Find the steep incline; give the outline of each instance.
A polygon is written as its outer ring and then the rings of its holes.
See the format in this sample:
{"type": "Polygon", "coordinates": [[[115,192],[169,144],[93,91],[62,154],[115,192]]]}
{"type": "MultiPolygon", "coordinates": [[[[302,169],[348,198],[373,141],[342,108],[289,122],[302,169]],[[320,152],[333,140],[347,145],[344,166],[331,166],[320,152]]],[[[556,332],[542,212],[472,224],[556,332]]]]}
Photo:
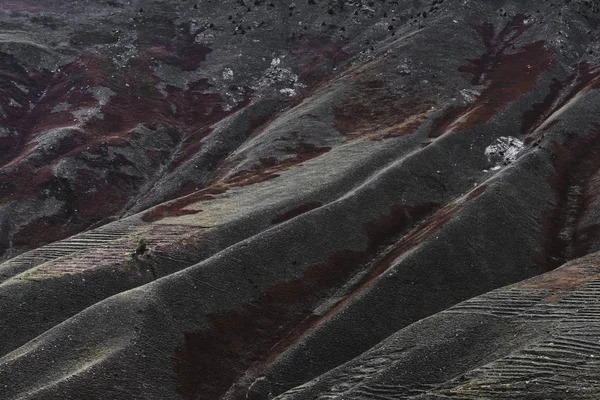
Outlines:
{"type": "Polygon", "coordinates": [[[469,300],[401,330],[355,359],[311,382],[289,391],[276,398],[282,400],[323,398],[434,399],[587,399],[596,398],[600,392],[598,362],[600,355],[599,319],[600,261],[598,252],[570,263],[550,273],[469,300]]]}
{"type": "Polygon", "coordinates": [[[0,241],[0,399],[198,399],[345,398],[598,398],[595,370],[594,307],[600,232],[600,119],[600,41],[597,34],[599,4],[591,1],[336,1],[278,2],[146,0],[91,2],[13,0],[0,5],[0,241]],[[512,287],[496,289],[546,273],[512,287]]]}

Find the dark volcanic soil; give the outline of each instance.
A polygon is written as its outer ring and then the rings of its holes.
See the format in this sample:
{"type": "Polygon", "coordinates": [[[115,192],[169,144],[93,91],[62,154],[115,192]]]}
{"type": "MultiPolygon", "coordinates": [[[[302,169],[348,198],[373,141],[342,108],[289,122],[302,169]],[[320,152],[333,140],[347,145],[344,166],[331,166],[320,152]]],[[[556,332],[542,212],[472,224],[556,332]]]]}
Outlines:
{"type": "Polygon", "coordinates": [[[0,4],[0,399],[178,399],[182,400],[355,399],[600,399],[600,292],[600,35],[599,1],[385,0],[224,1],[198,0],[7,0],[0,4]]]}

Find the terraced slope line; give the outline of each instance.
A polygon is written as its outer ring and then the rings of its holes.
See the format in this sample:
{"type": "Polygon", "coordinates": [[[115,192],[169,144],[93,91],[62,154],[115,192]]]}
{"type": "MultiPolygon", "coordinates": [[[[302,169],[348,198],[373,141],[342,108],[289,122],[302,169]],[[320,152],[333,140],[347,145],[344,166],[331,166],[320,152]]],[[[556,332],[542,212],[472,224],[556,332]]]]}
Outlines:
{"type": "Polygon", "coordinates": [[[312,381],[278,396],[278,400],[319,398],[324,399],[353,399],[364,398],[432,400],[437,399],[591,399],[600,396],[598,361],[600,357],[600,254],[596,253],[571,262],[549,273],[497,290],[464,302],[401,330],[360,356],[312,381]]]}

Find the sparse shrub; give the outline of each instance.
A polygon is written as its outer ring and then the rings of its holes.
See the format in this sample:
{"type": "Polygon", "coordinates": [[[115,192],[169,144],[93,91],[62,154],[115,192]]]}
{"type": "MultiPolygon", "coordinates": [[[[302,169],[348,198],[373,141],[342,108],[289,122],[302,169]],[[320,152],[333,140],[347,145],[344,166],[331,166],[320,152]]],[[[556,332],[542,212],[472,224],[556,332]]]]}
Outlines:
{"type": "Polygon", "coordinates": [[[136,256],[144,254],[147,250],[147,246],[146,242],[144,238],[140,238],[142,239],[139,239],[135,252],[135,254],[136,256]]]}

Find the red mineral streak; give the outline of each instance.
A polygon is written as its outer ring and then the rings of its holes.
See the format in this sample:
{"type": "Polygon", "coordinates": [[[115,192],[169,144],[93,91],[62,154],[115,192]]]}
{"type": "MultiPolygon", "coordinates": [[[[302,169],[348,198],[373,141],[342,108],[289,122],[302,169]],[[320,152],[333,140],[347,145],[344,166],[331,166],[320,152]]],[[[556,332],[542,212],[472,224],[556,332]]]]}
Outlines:
{"type": "MultiPolygon", "coordinates": [[[[59,198],[67,209],[77,211],[71,214],[58,210],[56,215],[32,220],[17,230],[12,239],[15,245],[25,248],[42,245],[76,233],[121,212],[144,184],[143,174],[122,172],[139,169],[126,155],[128,151],[142,152],[147,156],[149,172],[160,168],[164,158],[150,150],[130,148],[136,141],[133,129],[140,125],[165,127],[181,150],[174,153],[168,168],[173,170],[198,152],[213,123],[249,104],[251,93],[246,91],[245,100],[229,111],[225,111],[223,97],[213,91],[206,80],[192,82],[184,89],[167,86],[160,88],[160,80],[154,74],[152,67],[156,61],[174,65],[184,70],[196,69],[211,50],[190,40],[178,40],[172,45],[155,44],[151,52],[130,60],[126,68],[120,68],[111,56],[88,47],[76,61],[60,67],[56,72],[42,71],[26,71],[11,55],[0,53],[0,95],[0,105],[6,114],[2,122],[11,133],[0,138],[0,204],[37,198],[43,200],[57,179],[52,171],[59,162],[69,160],[83,167],[72,172],[72,179],[61,183],[64,190],[74,193],[68,200],[59,198]],[[113,94],[102,104],[94,97],[94,87],[108,88],[113,94]],[[77,119],[73,112],[88,108],[91,114],[84,119],[77,119]],[[45,231],[36,236],[33,228],[37,222],[45,231]],[[42,136],[51,141],[51,145],[37,145],[42,136]]],[[[176,214],[193,212],[180,209],[176,214]]],[[[51,191],[52,197],[60,195],[51,191]]]]}
{"type": "Polygon", "coordinates": [[[341,133],[351,138],[367,138],[373,140],[379,140],[411,134],[424,122],[434,102],[428,101],[417,95],[395,94],[390,93],[385,82],[380,80],[368,80],[368,81],[356,84],[356,89],[345,93],[341,106],[334,108],[335,123],[336,129],[341,133]]]}
{"type": "Polygon", "coordinates": [[[392,237],[392,240],[407,227],[413,226],[418,221],[423,221],[405,235],[390,248],[383,252],[376,251],[369,256],[370,263],[368,272],[356,283],[348,289],[346,294],[330,309],[325,314],[319,315],[312,314],[303,320],[301,324],[297,325],[285,340],[278,344],[277,351],[273,350],[274,355],[286,348],[305,333],[319,325],[333,315],[353,298],[374,283],[401,255],[418,246],[442,228],[466,202],[473,200],[479,196],[487,189],[487,185],[482,185],[468,194],[465,198],[440,208],[438,204],[432,203],[426,203],[413,208],[402,206],[395,206],[389,215],[381,219],[365,225],[364,229],[369,237],[371,245],[381,249],[392,237]]]}
{"type": "MultiPolygon", "coordinates": [[[[235,380],[249,368],[266,362],[296,340],[307,329],[311,329],[306,324],[313,310],[330,291],[344,282],[395,236],[408,229],[432,209],[435,204],[425,204],[412,207],[402,206],[394,207],[390,214],[364,226],[369,242],[367,250],[362,252],[346,250],[333,253],[326,262],[306,268],[299,279],[275,282],[268,286],[256,300],[237,310],[209,315],[210,329],[185,333],[183,341],[176,350],[174,366],[178,381],[178,391],[185,399],[218,398],[228,389],[235,380]]],[[[314,323],[314,317],[309,320],[314,323]]]]}
{"type": "Polygon", "coordinates": [[[297,40],[293,46],[292,51],[292,55],[297,59],[300,64],[300,77],[303,82],[311,86],[316,84],[326,78],[327,72],[331,71],[342,63],[350,58],[350,54],[343,50],[344,42],[337,42],[328,37],[305,35],[297,40]]]}
{"type": "Polygon", "coordinates": [[[225,193],[229,188],[247,186],[273,179],[279,176],[279,173],[293,166],[319,156],[329,151],[330,147],[319,147],[306,143],[299,143],[294,147],[289,147],[284,149],[292,156],[281,161],[273,158],[264,158],[259,160],[260,163],[252,169],[238,172],[230,177],[207,188],[170,202],[166,204],[160,205],[144,213],[142,219],[147,222],[154,222],[163,218],[181,215],[183,209],[192,204],[203,201],[214,199],[214,195],[225,193]]]}
{"type": "Polygon", "coordinates": [[[475,85],[486,85],[481,94],[471,105],[450,108],[434,125],[430,133],[429,137],[438,137],[448,132],[459,130],[465,130],[484,123],[488,121],[509,104],[534,89],[541,74],[553,67],[556,62],[554,55],[546,46],[546,42],[541,40],[521,46],[516,52],[510,53],[506,52],[508,48],[513,46],[516,39],[528,29],[530,25],[525,25],[523,15],[517,15],[505,26],[503,30],[496,34],[493,25],[488,23],[473,27],[480,37],[485,46],[486,51],[480,58],[471,60],[468,65],[462,66],[459,70],[472,75],[471,83],[475,85]]]}

